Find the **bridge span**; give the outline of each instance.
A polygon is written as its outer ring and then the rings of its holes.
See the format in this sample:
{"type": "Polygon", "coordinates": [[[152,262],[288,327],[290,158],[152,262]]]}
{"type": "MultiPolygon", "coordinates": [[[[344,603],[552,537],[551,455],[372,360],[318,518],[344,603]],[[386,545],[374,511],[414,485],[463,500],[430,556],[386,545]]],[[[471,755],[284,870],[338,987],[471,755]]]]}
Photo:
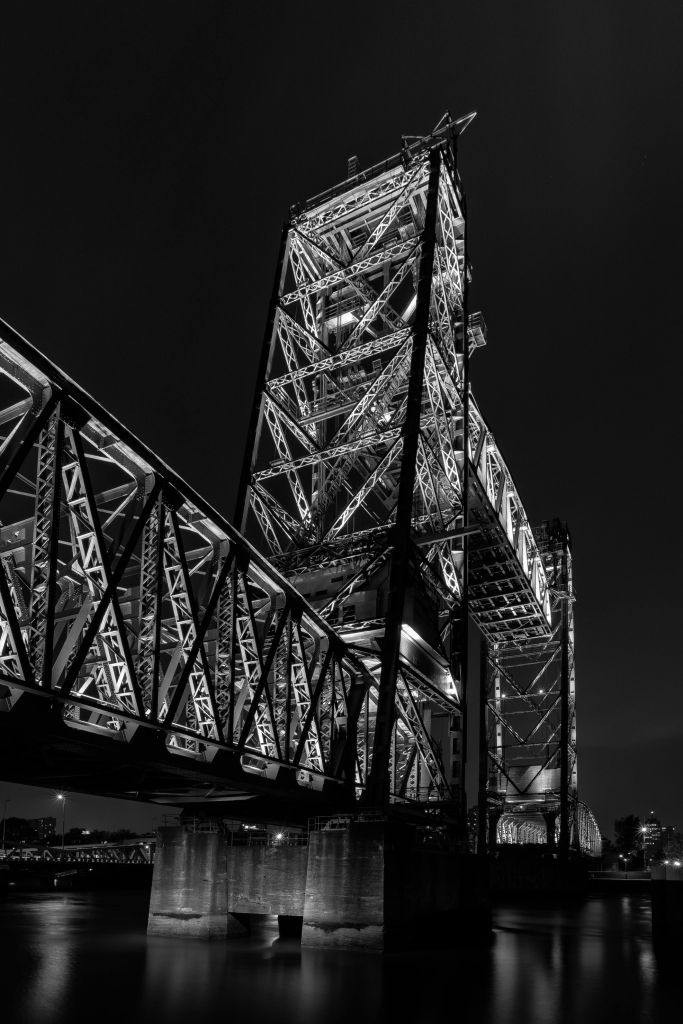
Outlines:
{"type": "Polygon", "coordinates": [[[545,810],[559,814],[559,851],[592,846],[577,823],[572,597],[566,543],[532,528],[507,465],[471,393],[469,359],[487,339],[483,317],[468,310],[465,200],[456,166],[457,140],[472,116],[456,120],[446,116],[429,137],[404,140],[401,152],[293,209],[282,240],[240,490],[237,530],[63,372],[8,326],[0,323],[0,699],[0,774],[16,781],[177,804],[219,817],[289,822],[368,809],[437,830],[451,846],[464,843],[469,623],[483,637],[480,823],[493,812],[519,815],[542,794],[545,810]],[[529,687],[540,675],[512,682],[515,658],[555,673],[531,736],[523,736],[502,708],[501,678],[529,711],[540,711],[529,687]]]}

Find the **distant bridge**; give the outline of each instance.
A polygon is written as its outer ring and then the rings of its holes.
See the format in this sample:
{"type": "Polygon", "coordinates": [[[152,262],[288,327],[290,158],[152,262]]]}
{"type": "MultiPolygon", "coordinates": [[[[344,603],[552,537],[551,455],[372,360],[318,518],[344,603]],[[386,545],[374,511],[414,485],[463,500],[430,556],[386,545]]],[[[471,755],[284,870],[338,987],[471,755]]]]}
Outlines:
{"type": "MultiPolygon", "coordinates": [[[[544,534],[541,550],[506,463],[471,394],[468,360],[487,337],[482,317],[468,312],[464,200],[455,164],[456,141],[472,118],[445,120],[426,138],[406,140],[400,154],[294,209],[283,239],[240,492],[240,533],[91,397],[8,326],[0,323],[0,696],[0,774],[16,781],[200,807],[236,817],[291,820],[361,804],[433,816],[457,829],[463,826],[468,621],[474,621],[484,638],[491,675],[482,674],[483,718],[497,724],[484,744],[497,776],[482,766],[481,815],[542,799],[560,814],[560,849],[569,848],[576,796],[571,598],[566,576],[548,579],[557,552],[544,534]],[[552,699],[521,759],[507,741],[526,742],[501,710],[500,679],[511,677],[511,653],[529,662],[550,652],[559,668],[552,699]]],[[[532,706],[526,684],[511,684],[517,697],[532,706]]]]}
{"type": "Polygon", "coordinates": [[[147,836],[115,841],[103,841],[90,843],[41,845],[42,844],[8,844],[0,860],[12,863],[28,861],[117,864],[152,864],[156,842],[156,836],[147,836]]]}

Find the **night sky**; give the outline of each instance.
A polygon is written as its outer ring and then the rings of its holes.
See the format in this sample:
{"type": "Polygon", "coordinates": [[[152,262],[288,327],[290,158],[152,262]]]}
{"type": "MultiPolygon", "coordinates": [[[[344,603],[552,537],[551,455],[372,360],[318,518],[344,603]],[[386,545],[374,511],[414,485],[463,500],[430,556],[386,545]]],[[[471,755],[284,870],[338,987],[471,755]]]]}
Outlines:
{"type": "MultiPolygon", "coordinates": [[[[569,522],[574,544],[580,796],[592,806],[606,835],[616,815],[656,813],[682,829],[683,690],[680,667],[681,609],[681,328],[683,13],[679,0],[401,2],[246,4],[218,3],[83,3],[4,5],[0,53],[0,315],[55,361],[231,519],[281,228],[289,205],[343,179],[348,155],[358,154],[363,168],[398,151],[402,134],[426,134],[446,111],[479,114],[460,142],[460,167],[467,196],[469,253],[474,272],[469,308],[484,311],[490,343],[472,359],[473,390],[507,459],[532,522],[558,515],[569,522]]],[[[150,826],[162,812],[73,796],[67,824],[150,826]]],[[[50,814],[51,795],[14,786],[0,787],[12,800],[8,814],[50,814]]]]}

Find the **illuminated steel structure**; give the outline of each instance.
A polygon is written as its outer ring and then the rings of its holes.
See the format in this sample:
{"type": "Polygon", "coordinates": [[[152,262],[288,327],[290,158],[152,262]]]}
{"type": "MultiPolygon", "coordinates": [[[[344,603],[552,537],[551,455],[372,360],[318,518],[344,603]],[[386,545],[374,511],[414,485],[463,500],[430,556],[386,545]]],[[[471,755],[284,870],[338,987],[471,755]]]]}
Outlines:
{"type": "MultiPolygon", "coordinates": [[[[0,324],[0,422],[4,428],[0,458],[0,701],[10,723],[3,749],[3,775],[37,783],[50,781],[50,767],[21,743],[7,758],[13,725],[37,729],[41,710],[51,718],[48,734],[57,749],[68,750],[63,727],[105,740],[105,746],[88,745],[93,785],[114,793],[112,774],[139,796],[186,800],[258,792],[258,780],[271,780],[285,767],[303,789],[320,790],[327,781],[337,790],[353,775],[353,743],[349,743],[370,678],[344,642],[275,569],[177,476],[74,383],[6,325],[0,324]],[[100,755],[114,768],[98,779],[95,769],[100,755]]],[[[72,788],[89,788],[88,775],[81,770],[72,788]]]]}
{"type": "MultiPolygon", "coordinates": [[[[238,531],[69,378],[5,324],[0,327],[0,708],[0,767],[5,777],[50,785],[57,764],[62,786],[180,803],[228,802],[237,816],[255,795],[266,795],[269,815],[309,808],[404,805],[451,810],[456,821],[463,805],[468,622],[473,621],[487,641],[493,679],[512,671],[511,653],[527,660],[557,647],[557,608],[571,618],[568,589],[546,546],[539,549],[507,465],[469,389],[469,354],[487,341],[483,318],[469,311],[464,197],[456,167],[456,143],[474,115],[454,121],[447,116],[427,138],[406,138],[398,155],[347,180],[293,211],[283,236],[240,492],[238,531]]],[[[495,732],[496,799],[508,769],[495,732]]],[[[495,693],[488,710],[502,726],[507,719],[495,693]]]]}
{"type": "MultiPolygon", "coordinates": [[[[481,709],[483,720],[480,787],[480,821],[486,805],[490,837],[502,842],[543,842],[556,847],[564,859],[570,847],[594,854],[601,853],[600,832],[590,809],[578,800],[576,736],[574,625],[574,592],[570,536],[565,523],[555,520],[543,523],[535,532],[551,598],[551,631],[522,640],[503,631],[487,633],[482,650],[481,709]]],[[[475,585],[470,599],[475,606],[480,599],[475,585]]]]}
{"type": "Polygon", "coordinates": [[[379,807],[388,801],[462,803],[467,615],[484,628],[517,636],[549,634],[550,606],[544,567],[512,479],[469,391],[469,354],[486,340],[482,318],[468,315],[464,198],[456,168],[456,140],[474,115],[455,121],[446,118],[428,138],[406,139],[400,155],[358,174],[293,211],[283,237],[243,483],[239,526],[340,634],[372,676],[358,728],[358,781],[368,803],[379,807]],[[502,591],[490,566],[516,580],[513,590],[502,591]],[[481,599],[468,607],[468,577],[481,599]]]}

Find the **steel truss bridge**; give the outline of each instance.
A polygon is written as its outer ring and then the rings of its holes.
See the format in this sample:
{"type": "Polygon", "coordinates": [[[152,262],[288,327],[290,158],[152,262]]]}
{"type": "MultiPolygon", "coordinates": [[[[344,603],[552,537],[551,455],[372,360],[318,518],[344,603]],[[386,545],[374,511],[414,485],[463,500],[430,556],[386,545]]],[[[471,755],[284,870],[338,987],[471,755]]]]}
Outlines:
{"type": "Polygon", "coordinates": [[[400,154],[292,210],[281,247],[242,479],[236,530],[97,402],[8,326],[0,323],[0,699],[0,770],[7,779],[98,792],[284,819],[357,805],[411,809],[463,821],[468,622],[476,624],[485,642],[489,733],[484,800],[515,814],[529,790],[499,689],[517,655],[526,663],[560,650],[563,726],[548,738],[545,719],[525,748],[543,775],[544,803],[564,806],[560,827],[566,846],[576,798],[572,607],[566,577],[552,573],[547,538],[535,536],[510,472],[470,390],[469,356],[487,340],[484,318],[467,310],[466,206],[456,166],[457,140],[472,118],[445,117],[428,138],[405,138],[400,154]],[[563,748],[554,761],[536,753],[542,738],[563,748]],[[571,764],[558,783],[551,773],[558,762],[571,764]]]}
{"type": "Polygon", "coordinates": [[[83,863],[110,864],[152,864],[156,845],[156,836],[148,836],[108,842],[104,841],[91,843],[56,845],[8,845],[1,860],[9,863],[37,861],[78,864],[83,863]]]}

